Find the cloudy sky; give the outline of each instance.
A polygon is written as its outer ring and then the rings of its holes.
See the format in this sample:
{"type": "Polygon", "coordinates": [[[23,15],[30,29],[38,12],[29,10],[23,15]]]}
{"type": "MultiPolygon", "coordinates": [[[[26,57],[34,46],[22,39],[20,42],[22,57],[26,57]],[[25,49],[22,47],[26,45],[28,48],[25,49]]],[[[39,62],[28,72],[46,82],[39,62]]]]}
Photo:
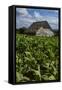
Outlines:
{"type": "Polygon", "coordinates": [[[44,20],[48,21],[48,22],[52,28],[53,29],[58,29],[58,19],[59,21],[58,16],[58,10],[52,10],[42,9],[38,9],[24,8],[16,8],[16,28],[27,27],[28,28],[33,22],[42,21],[46,21],[44,20]]]}

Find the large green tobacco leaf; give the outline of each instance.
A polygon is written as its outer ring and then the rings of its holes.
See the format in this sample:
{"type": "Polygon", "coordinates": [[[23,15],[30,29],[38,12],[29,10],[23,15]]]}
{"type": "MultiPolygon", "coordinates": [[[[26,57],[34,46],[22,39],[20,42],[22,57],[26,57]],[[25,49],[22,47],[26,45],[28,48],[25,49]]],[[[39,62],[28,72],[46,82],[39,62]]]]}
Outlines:
{"type": "Polygon", "coordinates": [[[25,81],[29,81],[30,79],[28,77],[22,76],[24,75],[18,72],[16,72],[16,81],[18,82],[23,81],[21,82],[25,81]]]}
{"type": "Polygon", "coordinates": [[[58,80],[59,72],[58,73],[59,61],[59,41],[58,36],[47,37],[45,36],[46,37],[38,36],[31,36],[19,34],[16,34],[16,82],[20,82],[31,81],[42,80],[40,81],[53,80],[58,80]]]}

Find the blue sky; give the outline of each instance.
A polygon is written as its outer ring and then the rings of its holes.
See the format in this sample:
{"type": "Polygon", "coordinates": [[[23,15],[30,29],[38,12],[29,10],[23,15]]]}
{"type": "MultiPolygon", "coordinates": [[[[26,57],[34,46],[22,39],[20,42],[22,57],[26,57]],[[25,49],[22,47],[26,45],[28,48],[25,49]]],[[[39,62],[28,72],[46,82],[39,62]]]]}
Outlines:
{"type": "Polygon", "coordinates": [[[33,22],[42,21],[48,21],[48,22],[52,28],[53,29],[58,29],[58,10],[52,10],[42,9],[38,9],[24,8],[16,8],[16,28],[27,27],[28,28],[33,22]]]}

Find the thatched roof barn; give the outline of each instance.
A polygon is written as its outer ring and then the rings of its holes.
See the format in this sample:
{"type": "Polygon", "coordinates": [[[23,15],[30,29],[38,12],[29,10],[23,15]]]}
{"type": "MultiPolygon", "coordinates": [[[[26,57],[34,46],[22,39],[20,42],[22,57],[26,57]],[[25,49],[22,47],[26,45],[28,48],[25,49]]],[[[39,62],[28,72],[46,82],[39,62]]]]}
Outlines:
{"type": "Polygon", "coordinates": [[[27,34],[36,35],[47,36],[51,36],[55,34],[53,33],[52,29],[47,21],[42,21],[40,22],[36,22],[32,23],[32,25],[28,28],[29,29],[24,32],[27,34]]]}
{"type": "Polygon", "coordinates": [[[28,28],[31,30],[36,31],[41,27],[45,28],[45,29],[49,28],[47,29],[52,29],[48,23],[47,21],[42,21],[40,22],[35,22],[28,28]]]}

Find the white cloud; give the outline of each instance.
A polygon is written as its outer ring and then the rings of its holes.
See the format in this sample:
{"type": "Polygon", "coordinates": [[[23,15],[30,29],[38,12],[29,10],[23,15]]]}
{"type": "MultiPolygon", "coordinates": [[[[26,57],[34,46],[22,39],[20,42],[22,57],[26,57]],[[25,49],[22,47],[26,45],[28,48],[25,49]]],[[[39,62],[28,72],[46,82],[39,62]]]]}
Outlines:
{"type": "MultiPolygon", "coordinates": [[[[17,7],[16,12],[20,13],[16,16],[16,28],[25,27],[29,27],[33,22],[40,21],[48,21],[48,22],[53,29],[58,29],[58,17],[51,16],[47,15],[41,15],[38,11],[34,11],[32,16],[29,12],[28,12],[26,8],[18,8],[17,7]]],[[[52,12],[52,11],[51,10],[51,12],[52,12]]],[[[57,11],[56,10],[56,12],[57,12],[57,11]]]]}
{"type": "Polygon", "coordinates": [[[27,27],[29,27],[34,21],[35,23],[35,19],[28,13],[27,9],[23,8],[18,8],[15,10],[19,13],[16,17],[16,28],[27,27]]]}
{"type": "Polygon", "coordinates": [[[19,14],[23,15],[27,15],[28,13],[26,9],[24,8],[16,8],[16,11],[20,13],[19,14]]]}
{"type": "MultiPolygon", "coordinates": [[[[44,16],[40,14],[40,13],[35,11],[34,14],[34,18],[35,16],[36,21],[48,21],[48,22],[53,29],[58,29],[58,17],[51,16],[45,15],[44,16]]],[[[57,12],[57,11],[56,10],[56,12],[57,12]]]]}
{"type": "Polygon", "coordinates": [[[28,12],[26,8],[16,8],[16,10],[19,14],[20,16],[25,17],[31,17],[31,16],[28,12]]]}
{"type": "Polygon", "coordinates": [[[35,11],[34,13],[34,17],[36,21],[42,21],[43,20],[43,16],[41,15],[40,14],[40,13],[35,11]]]}
{"type": "Polygon", "coordinates": [[[58,29],[58,18],[56,17],[47,16],[46,18],[45,16],[45,21],[46,19],[52,28],[53,29],[58,29]]]}
{"type": "Polygon", "coordinates": [[[39,12],[34,11],[34,16],[38,18],[39,17],[41,16],[39,12]]]}
{"type": "Polygon", "coordinates": [[[34,22],[36,21],[34,19],[26,18],[18,17],[16,20],[17,27],[16,25],[17,28],[24,27],[28,27],[34,22]]]}

